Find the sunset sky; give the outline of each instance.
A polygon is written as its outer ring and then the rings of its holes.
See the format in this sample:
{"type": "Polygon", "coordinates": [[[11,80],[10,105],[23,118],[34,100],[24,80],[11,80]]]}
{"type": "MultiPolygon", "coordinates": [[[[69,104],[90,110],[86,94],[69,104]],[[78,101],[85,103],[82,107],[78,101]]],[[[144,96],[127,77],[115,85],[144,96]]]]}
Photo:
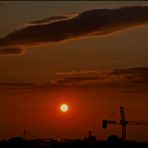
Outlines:
{"type": "MultiPolygon", "coordinates": [[[[121,126],[109,126],[108,129],[102,129],[101,124],[102,118],[120,121],[120,116],[119,107],[124,105],[126,114],[127,120],[143,121],[148,120],[148,27],[148,2],[104,2],[98,1],[88,2],[60,1],[62,2],[46,1],[19,2],[13,1],[1,1],[0,4],[0,97],[0,139],[7,138],[14,136],[22,136],[24,130],[29,131],[28,138],[54,138],[58,139],[67,138],[82,138],[87,135],[88,131],[92,130],[93,134],[99,139],[104,139],[113,134],[121,135],[121,126]],[[69,104],[69,110],[66,112],[60,112],[60,105],[63,103],[69,104]]],[[[148,126],[133,126],[129,125],[127,129],[127,138],[133,140],[144,141],[148,140],[148,126]]]]}

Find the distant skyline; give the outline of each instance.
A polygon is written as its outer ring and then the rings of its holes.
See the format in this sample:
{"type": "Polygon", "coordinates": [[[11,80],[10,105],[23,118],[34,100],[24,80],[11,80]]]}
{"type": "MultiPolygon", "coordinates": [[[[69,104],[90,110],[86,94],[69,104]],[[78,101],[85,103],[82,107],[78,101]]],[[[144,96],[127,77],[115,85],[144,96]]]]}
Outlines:
{"type": "MultiPolygon", "coordinates": [[[[28,130],[33,133],[33,137],[69,138],[82,137],[86,136],[88,130],[92,130],[98,138],[102,139],[113,133],[120,135],[121,130],[120,127],[114,127],[110,126],[107,130],[101,129],[101,120],[110,116],[116,120],[120,120],[119,107],[125,105],[126,114],[128,120],[148,120],[148,61],[148,44],[147,40],[148,36],[148,1],[139,2],[123,1],[122,2],[112,1],[108,2],[102,1],[60,1],[25,1],[20,2],[16,1],[0,1],[0,7],[0,25],[0,97],[1,101],[0,108],[0,130],[1,128],[0,138],[6,138],[12,136],[21,134],[24,129],[28,130]],[[66,103],[70,106],[70,110],[65,114],[61,114],[59,107],[61,103],[66,103]],[[115,110],[117,110],[115,116],[112,116],[115,110]]],[[[128,126],[127,135],[129,139],[146,141],[148,138],[148,126],[128,126]]]]}

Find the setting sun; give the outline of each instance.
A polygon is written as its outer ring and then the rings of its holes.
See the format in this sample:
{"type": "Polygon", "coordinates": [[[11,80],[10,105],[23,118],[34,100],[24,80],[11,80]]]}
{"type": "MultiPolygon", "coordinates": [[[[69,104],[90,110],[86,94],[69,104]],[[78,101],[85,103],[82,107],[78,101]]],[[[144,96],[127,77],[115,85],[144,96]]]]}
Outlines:
{"type": "Polygon", "coordinates": [[[70,107],[66,104],[62,104],[60,107],[60,110],[63,112],[67,112],[69,108],[70,107]]]}

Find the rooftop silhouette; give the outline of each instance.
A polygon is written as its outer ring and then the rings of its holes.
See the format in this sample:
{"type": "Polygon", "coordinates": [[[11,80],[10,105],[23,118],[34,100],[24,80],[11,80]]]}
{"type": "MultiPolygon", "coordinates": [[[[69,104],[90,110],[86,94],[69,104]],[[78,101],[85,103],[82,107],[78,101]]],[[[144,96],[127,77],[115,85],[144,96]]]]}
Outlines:
{"type": "Polygon", "coordinates": [[[129,141],[125,141],[123,142],[121,138],[120,138],[116,135],[111,135],[105,140],[97,140],[96,136],[93,136],[90,130],[88,136],[83,138],[84,139],[64,139],[57,141],[59,140],[51,139],[36,139],[28,140],[21,137],[13,137],[7,140],[0,141],[0,148],[7,148],[11,147],[16,148],[53,148],[102,148],[106,147],[121,148],[119,147],[128,148],[134,147],[143,148],[147,148],[148,146],[148,142],[143,142],[129,141]]]}

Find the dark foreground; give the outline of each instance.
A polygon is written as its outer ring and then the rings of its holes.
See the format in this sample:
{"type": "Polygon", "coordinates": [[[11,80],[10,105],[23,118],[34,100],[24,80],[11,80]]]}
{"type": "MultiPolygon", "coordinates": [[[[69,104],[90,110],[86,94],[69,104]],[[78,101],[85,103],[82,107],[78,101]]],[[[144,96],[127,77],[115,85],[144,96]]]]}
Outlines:
{"type": "Polygon", "coordinates": [[[66,139],[59,141],[51,139],[40,139],[30,140],[26,140],[20,137],[14,137],[8,140],[6,140],[0,141],[0,148],[107,148],[105,147],[110,148],[148,148],[148,143],[146,142],[142,142],[130,141],[122,142],[122,140],[116,136],[113,135],[107,138],[107,140],[99,141],[98,141],[95,136],[93,136],[87,137],[83,139],[66,139]]]}

